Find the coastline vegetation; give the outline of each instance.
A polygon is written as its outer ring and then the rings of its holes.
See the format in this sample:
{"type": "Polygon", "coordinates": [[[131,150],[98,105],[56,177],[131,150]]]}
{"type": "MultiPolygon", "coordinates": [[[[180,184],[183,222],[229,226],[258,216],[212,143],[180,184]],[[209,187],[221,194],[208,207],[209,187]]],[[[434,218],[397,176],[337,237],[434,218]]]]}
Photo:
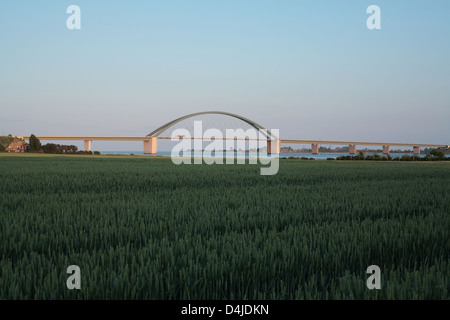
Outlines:
{"type": "MultiPolygon", "coordinates": [[[[372,161],[449,161],[450,157],[446,157],[444,152],[435,148],[434,150],[431,150],[430,154],[427,154],[423,157],[415,155],[410,155],[406,154],[398,157],[394,157],[390,155],[380,155],[376,153],[372,155],[365,155],[364,151],[359,151],[358,155],[342,155],[335,158],[329,157],[328,156],[327,160],[357,160],[361,161],[365,160],[372,161]]],[[[283,159],[296,160],[315,160],[314,158],[300,157],[291,156],[283,159]]]]}

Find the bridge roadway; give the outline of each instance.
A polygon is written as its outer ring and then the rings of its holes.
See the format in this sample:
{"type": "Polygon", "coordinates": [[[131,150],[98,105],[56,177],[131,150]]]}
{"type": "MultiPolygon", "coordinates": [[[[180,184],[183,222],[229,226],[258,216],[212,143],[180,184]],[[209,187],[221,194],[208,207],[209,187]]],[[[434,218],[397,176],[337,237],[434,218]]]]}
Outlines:
{"type": "MultiPolygon", "coordinates": [[[[377,142],[349,141],[319,140],[278,139],[280,140],[262,139],[238,138],[222,138],[215,138],[218,140],[266,140],[268,144],[269,153],[280,154],[281,143],[300,144],[311,144],[313,154],[319,154],[319,145],[349,145],[349,154],[356,154],[356,145],[363,146],[383,146],[383,154],[389,154],[390,146],[413,147],[413,152],[419,155],[421,147],[442,148],[449,148],[449,145],[435,144],[409,143],[377,142]]],[[[151,154],[157,154],[157,141],[160,139],[171,139],[171,137],[133,136],[38,136],[38,140],[44,140],[56,141],[60,140],[69,141],[75,141],[79,140],[84,141],[84,148],[87,152],[91,150],[91,141],[144,141],[144,153],[151,154]]],[[[196,137],[181,137],[179,138],[192,139],[203,139],[196,137]]],[[[29,140],[29,136],[24,136],[22,139],[29,140]]]]}

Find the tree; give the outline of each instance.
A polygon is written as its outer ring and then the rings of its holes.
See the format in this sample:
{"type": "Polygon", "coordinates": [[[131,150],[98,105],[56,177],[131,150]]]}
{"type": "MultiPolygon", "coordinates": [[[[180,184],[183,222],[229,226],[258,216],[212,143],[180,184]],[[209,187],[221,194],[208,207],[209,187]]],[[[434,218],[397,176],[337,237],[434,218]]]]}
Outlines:
{"type": "Polygon", "coordinates": [[[445,160],[445,154],[441,151],[437,149],[435,149],[430,152],[430,153],[433,157],[433,160],[445,160]]]}
{"type": "Polygon", "coordinates": [[[43,145],[42,148],[44,153],[58,153],[58,148],[56,144],[50,143],[49,144],[43,145]]]}
{"type": "Polygon", "coordinates": [[[399,159],[402,161],[411,161],[412,159],[410,155],[404,154],[406,155],[404,155],[399,159]]]}
{"type": "Polygon", "coordinates": [[[41,148],[41,144],[39,139],[33,134],[32,133],[29,139],[30,145],[30,152],[40,152],[41,148]]]}
{"type": "Polygon", "coordinates": [[[373,159],[376,160],[382,160],[383,157],[380,155],[376,153],[373,154],[373,159]]]}
{"type": "Polygon", "coordinates": [[[50,143],[45,145],[44,146],[43,144],[42,149],[44,153],[63,154],[72,153],[76,153],[77,149],[77,147],[73,145],[66,145],[54,144],[50,143]]]}
{"type": "Polygon", "coordinates": [[[365,156],[363,151],[361,150],[359,150],[358,155],[357,155],[354,157],[356,161],[357,160],[365,160],[365,156]]]}

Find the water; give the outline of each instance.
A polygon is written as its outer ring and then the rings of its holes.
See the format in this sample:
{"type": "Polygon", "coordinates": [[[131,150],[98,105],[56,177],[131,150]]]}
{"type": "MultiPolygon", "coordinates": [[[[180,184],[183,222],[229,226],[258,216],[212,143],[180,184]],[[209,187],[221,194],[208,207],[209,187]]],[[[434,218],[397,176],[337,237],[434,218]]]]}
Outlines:
{"type": "MultiPolygon", "coordinates": [[[[319,160],[325,160],[328,158],[332,158],[334,159],[340,156],[348,156],[352,154],[346,153],[322,153],[318,154],[306,153],[280,153],[280,158],[296,157],[300,157],[313,158],[319,160]]],[[[101,154],[124,155],[128,155],[132,154],[137,155],[145,155],[142,151],[101,151],[101,154]]],[[[249,153],[237,152],[235,154],[235,158],[249,158],[249,153]]],[[[394,158],[403,156],[404,155],[414,155],[411,153],[392,153],[391,151],[390,156],[394,158]]],[[[171,157],[171,151],[161,151],[157,153],[157,156],[164,156],[171,157]]],[[[193,154],[196,157],[200,157],[202,153],[197,152],[193,154]]],[[[226,157],[233,157],[233,153],[226,153],[226,157]]],[[[415,156],[421,157],[421,158],[426,156],[426,154],[419,154],[415,156]]],[[[365,153],[365,155],[372,155],[375,153],[365,153]]],[[[377,153],[381,156],[385,156],[381,153],[377,153]]],[[[153,155],[146,155],[144,156],[155,156],[153,155]]],[[[254,156],[254,154],[251,155],[254,156]]]]}

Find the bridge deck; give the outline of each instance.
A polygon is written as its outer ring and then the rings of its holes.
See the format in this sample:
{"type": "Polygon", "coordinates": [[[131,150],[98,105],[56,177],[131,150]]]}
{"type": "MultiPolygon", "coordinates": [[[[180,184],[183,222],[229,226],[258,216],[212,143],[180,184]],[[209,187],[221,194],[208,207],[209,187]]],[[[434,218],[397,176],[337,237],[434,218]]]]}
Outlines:
{"type": "Polygon", "coordinates": [[[285,139],[281,139],[282,143],[306,144],[315,144],[330,145],[328,144],[335,145],[352,145],[375,146],[407,146],[430,147],[443,147],[445,148],[449,146],[445,145],[434,144],[412,143],[403,143],[381,142],[376,142],[346,141],[312,140],[305,140],[285,139]]]}
{"type": "MultiPolygon", "coordinates": [[[[436,144],[410,143],[379,142],[350,141],[317,140],[309,140],[287,139],[280,139],[281,143],[302,144],[334,145],[352,145],[375,146],[405,146],[428,147],[439,147],[448,148],[448,145],[436,144]]],[[[148,141],[151,137],[143,136],[145,137],[139,136],[38,136],[37,138],[41,140],[63,140],[68,141],[72,140],[97,141],[148,141]]],[[[232,138],[217,138],[217,140],[268,140],[266,139],[248,139],[240,138],[236,139],[232,138]]],[[[171,137],[158,137],[158,139],[171,139],[171,137]]],[[[29,136],[24,136],[24,140],[29,140],[29,136]]],[[[200,138],[190,137],[189,139],[202,139],[200,138]]]]}

